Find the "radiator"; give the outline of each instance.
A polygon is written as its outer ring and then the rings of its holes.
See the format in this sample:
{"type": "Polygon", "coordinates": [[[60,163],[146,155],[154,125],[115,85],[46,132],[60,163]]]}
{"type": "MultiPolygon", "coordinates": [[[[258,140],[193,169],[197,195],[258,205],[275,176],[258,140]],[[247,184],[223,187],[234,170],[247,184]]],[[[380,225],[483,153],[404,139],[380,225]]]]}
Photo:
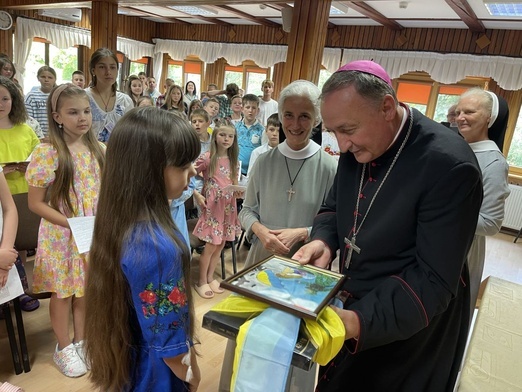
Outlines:
{"type": "Polygon", "coordinates": [[[505,204],[505,215],[504,220],[502,226],[519,231],[522,227],[522,186],[512,184],[508,184],[511,191],[510,195],[507,198],[505,204]]]}

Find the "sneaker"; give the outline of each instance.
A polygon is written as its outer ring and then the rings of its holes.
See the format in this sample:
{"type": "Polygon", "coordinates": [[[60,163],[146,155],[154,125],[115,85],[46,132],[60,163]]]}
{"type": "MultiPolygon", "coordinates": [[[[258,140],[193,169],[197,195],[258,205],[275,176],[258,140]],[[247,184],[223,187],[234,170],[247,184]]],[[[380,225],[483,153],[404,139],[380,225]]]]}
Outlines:
{"type": "Polygon", "coordinates": [[[86,359],[86,357],[84,347],[84,340],[79,341],[81,342],[74,343],[74,346],[78,355],[80,358],[84,363],[88,371],[89,369],[90,371],[90,365],[86,359]]]}
{"type": "Polygon", "coordinates": [[[53,360],[63,374],[69,377],[79,377],[84,375],[88,372],[85,364],[82,360],[78,354],[76,349],[73,343],[72,343],[61,350],[58,350],[58,344],[57,344],[55,352],[53,356],[53,360]]]}

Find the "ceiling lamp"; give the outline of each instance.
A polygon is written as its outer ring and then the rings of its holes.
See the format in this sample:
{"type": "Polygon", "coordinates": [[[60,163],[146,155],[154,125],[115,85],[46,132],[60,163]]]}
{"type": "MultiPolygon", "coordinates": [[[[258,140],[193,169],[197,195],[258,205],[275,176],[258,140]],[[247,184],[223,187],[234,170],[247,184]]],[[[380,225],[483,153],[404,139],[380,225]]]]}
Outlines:
{"type": "Polygon", "coordinates": [[[493,16],[516,17],[522,17],[522,3],[518,2],[511,2],[508,0],[484,0],[484,4],[489,13],[493,16]]]}
{"type": "Polygon", "coordinates": [[[348,13],[349,7],[338,2],[332,2],[331,5],[329,15],[345,15],[348,13]]]}
{"type": "Polygon", "coordinates": [[[168,8],[191,15],[209,16],[213,16],[218,14],[218,12],[210,8],[209,8],[202,6],[168,6],[168,8]]]}

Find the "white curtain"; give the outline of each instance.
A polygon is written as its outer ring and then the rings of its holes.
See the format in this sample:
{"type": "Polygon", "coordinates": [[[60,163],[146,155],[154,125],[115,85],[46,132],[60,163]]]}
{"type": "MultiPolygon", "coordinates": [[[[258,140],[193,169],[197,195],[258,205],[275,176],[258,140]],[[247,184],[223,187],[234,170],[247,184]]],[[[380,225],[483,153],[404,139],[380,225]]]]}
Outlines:
{"type": "Polygon", "coordinates": [[[338,48],[326,48],[325,46],[323,53],[322,64],[329,72],[333,73],[340,67],[341,57],[342,50],[338,48]]]}
{"type": "Polygon", "coordinates": [[[155,45],[148,43],[144,42],[121,37],[117,36],[117,50],[123,53],[131,60],[137,60],[143,57],[153,57],[155,50],[155,45]]]}
{"type": "MultiPolygon", "coordinates": [[[[163,53],[159,52],[158,52],[153,55],[153,75],[158,83],[160,79],[162,74],[163,64],[163,53]]],[[[162,91],[163,87],[161,87],[162,91]]]]}
{"type": "Polygon", "coordinates": [[[61,49],[65,49],[77,45],[82,45],[90,47],[91,41],[91,34],[89,30],[82,29],[45,22],[18,17],[16,21],[14,53],[14,61],[17,72],[17,79],[23,88],[23,82],[25,70],[25,64],[28,58],[31,48],[33,38],[40,37],[47,39],[55,46],[61,49]]]}
{"type": "Polygon", "coordinates": [[[181,41],[175,40],[153,39],[156,44],[155,52],[167,53],[175,60],[183,61],[189,55],[197,55],[204,63],[212,63],[222,56],[232,65],[239,65],[245,60],[252,60],[258,65],[265,68],[272,66],[276,63],[286,61],[287,46],[277,45],[234,44],[196,41],[181,41]]]}
{"type": "Polygon", "coordinates": [[[514,58],[498,56],[484,56],[465,54],[444,54],[429,52],[385,51],[357,49],[344,49],[342,64],[355,60],[373,60],[381,65],[387,71],[391,78],[396,78],[407,72],[416,71],[423,71],[428,72],[433,80],[446,84],[453,84],[468,76],[489,77],[493,78],[502,89],[509,90],[517,90],[522,89],[522,58],[514,58]]]}

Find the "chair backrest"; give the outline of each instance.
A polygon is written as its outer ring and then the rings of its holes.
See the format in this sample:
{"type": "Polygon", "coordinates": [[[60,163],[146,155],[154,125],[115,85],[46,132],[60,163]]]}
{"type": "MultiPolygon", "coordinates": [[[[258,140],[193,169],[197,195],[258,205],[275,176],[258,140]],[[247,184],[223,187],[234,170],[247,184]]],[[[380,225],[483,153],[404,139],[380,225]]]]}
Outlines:
{"type": "Polygon", "coordinates": [[[15,243],[15,248],[20,251],[23,250],[29,250],[37,248],[38,237],[38,233],[41,217],[29,210],[28,203],[28,193],[20,193],[12,196],[16,205],[18,213],[18,228],[15,243]]]}

